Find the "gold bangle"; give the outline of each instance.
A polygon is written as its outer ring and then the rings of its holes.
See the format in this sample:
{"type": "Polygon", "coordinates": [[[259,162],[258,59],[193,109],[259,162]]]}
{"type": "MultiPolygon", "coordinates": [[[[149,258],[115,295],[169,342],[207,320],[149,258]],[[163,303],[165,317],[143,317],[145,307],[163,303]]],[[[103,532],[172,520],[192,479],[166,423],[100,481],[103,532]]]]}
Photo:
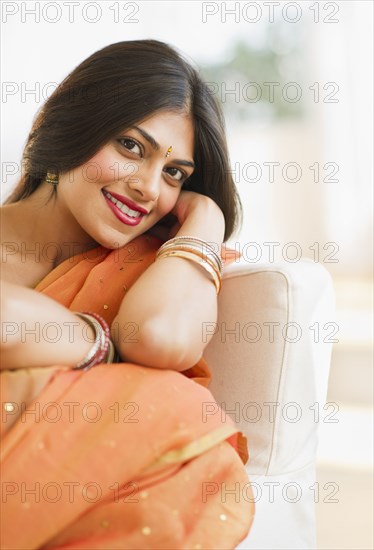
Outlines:
{"type": "Polygon", "coordinates": [[[209,243],[197,237],[191,236],[177,236],[167,241],[161,246],[159,250],[166,249],[164,248],[168,247],[173,244],[174,245],[178,243],[188,244],[188,243],[197,245],[198,243],[209,249],[212,256],[216,261],[219,266],[221,274],[223,269],[223,263],[222,259],[219,254],[217,254],[209,243]]]}
{"type": "Polygon", "coordinates": [[[166,251],[159,254],[158,259],[169,257],[179,257],[191,260],[196,263],[203,267],[212,277],[216,288],[217,295],[219,294],[221,287],[221,278],[212,266],[204,261],[204,260],[194,253],[182,250],[169,250],[171,251],[166,251]]]}
{"type": "Polygon", "coordinates": [[[221,284],[222,274],[214,259],[207,256],[201,251],[199,247],[195,248],[195,246],[191,243],[184,245],[175,243],[167,246],[157,251],[156,259],[167,252],[178,250],[183,250],[190,253],[194,254],[201,259],[201,262],[196,262],[201,264],[208,271],[212,274],[214,280],[219,280],[219,284],[216,288],[220,288],[221,284]],[[212,272],[212,268],[214,272],[214,276],[212,272]]]}
{"type": "Polygon", "coordinates": [[[185,244],[172,244],[157,252],[156,258],[157,258],[166,251],[177,250],[184,250],[193,253],[206,262],[211,265],[212,268],[216,271],[217,275],[221,277],[222,275],[219,264],[216,262],[215,258],[211,258],[210,256],[205,255],[205,253],[201,251],[201,248],[197,246],[197,247],[191,243],[185,244]]]}
{"type": "Polygon", "coordinates": [[[160,248],[159,250],[176,246],[179,246],[180,244],[193,246],[201,252],[204,256],[208,257],[210,256],[216,263],[221,274],[223,270],[223,263],[222,259],[207,242],[203,241],[200,239],[195,238],[179,237],[180,238],[175,238],[165,242],[160,248]]]}

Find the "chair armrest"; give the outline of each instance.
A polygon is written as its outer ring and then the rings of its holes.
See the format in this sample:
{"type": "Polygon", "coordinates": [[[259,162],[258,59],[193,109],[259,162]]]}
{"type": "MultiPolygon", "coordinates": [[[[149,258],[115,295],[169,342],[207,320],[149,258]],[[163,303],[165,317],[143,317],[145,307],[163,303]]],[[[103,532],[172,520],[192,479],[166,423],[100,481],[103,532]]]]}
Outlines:
{"type": "MultiPolygon", "coordinates": [[[[241,260],[228,266],[224,272],[222,288],[218,301],[218,316],[216,332],[204,351],[204,356],[212,372],[211,391],[218,404],[232,416],[248,440],[249,460],[247,467],[250,475],[278,475],[301,469],[314,461],[316,456],[318,423],[330,412],[323,409],[326,398],[332,347],[332,341],[338,337],[335,316],[335,297],[331,276],[325,267],[305,257],[296,263],[281,262],[272,264],[253,265],[241,260]]],[[[207,325],[203,330],[203,335],[214,328],[207,325]]]]}

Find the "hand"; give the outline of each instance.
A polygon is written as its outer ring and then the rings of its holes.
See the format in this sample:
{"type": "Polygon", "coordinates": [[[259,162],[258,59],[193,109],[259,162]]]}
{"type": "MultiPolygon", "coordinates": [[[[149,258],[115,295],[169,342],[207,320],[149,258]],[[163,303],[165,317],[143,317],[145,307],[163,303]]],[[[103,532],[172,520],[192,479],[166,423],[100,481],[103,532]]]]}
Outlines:
{"type": "Polygon", "coordinates": [[[155,236],[161,240],[165,241],[171,238],[176,234],[179,229],[179,223],[177,219],[173,214],[170,213],[165,216],[158,222],[148,230],[144,234],[150,234],[155,236]]]}
{"type": "MultiPolygon", "coordinates": [[[[222,224],[224,224],[223,212],[215,202],[211,198],[194,191],[181,191],[173,209],[147,232],[164,241],[173,238],[192,214],[200,209],[198,216],[200,220],[203,216],[204,220],[210,211],[212,215],[212,220],[222,219],[222,224]]],[[[210,221],[206,220],[207,224],[210,221]]]]}
{"type": "Polygon", "coordinates": [[[200,204],[205,204],[209,201],[214,202],[208,197],[199,193],[191,191],[181,191],[177,201],[174,207],[170,213],[176,217],[180,225],[179,229],[187,219],[193,208],[200,204]]]}
{"type": "Polygon", "coordinates": [[[178,232],[188,217],[188,216],[197,205],[204,204],[208,201],[214,202],[212,199],[199,193],[191,191],[181,191],[179,196],[172,210],[150,229],[147,232],[165,241],[174,237],[178,232]]]}

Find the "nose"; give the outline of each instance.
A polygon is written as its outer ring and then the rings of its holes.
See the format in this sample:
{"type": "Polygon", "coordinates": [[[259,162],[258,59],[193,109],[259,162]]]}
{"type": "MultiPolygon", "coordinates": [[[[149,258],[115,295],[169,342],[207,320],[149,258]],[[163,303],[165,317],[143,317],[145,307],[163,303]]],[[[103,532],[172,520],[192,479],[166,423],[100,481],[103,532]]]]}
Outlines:
{"type": "Polygon", "coordinates": [[[134,199],[140,196],[144,202],[153,202],[157,200],[160,193],[160,177],[156,169],[147,169],[138,167],[138,170],[131,176],[127,179],[128,187],[133,191],[134,199]]]}

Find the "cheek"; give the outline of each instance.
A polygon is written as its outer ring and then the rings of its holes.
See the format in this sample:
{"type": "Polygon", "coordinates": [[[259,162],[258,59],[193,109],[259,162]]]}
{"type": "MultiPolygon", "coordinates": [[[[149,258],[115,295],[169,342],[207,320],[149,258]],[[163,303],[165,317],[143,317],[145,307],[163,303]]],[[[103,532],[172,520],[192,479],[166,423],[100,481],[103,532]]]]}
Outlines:
{"type": "Polygon", "coordinates": [[[180,194],[180,190],[169,189],[168,192],[164,192],[164,193],[163,197],[160,197],[159,202],[159,213],[163,216],[169,213],[174,207],[178,199],[180,194]]]}
{"type": "Polygon", "coordinates": [[[110,184],[118,181],[122,182],[129,177],[134,177],[138,170],[138,166],[135,160],[129,160],[125,159],[110,147],[104,147],[86,163],[81,168],[86,175],[85,179],[102,184],[110,184]]]}
{"type": "Polygon", "coordinates": [[[100,183],[113,181],[115,163],[112,155],[110,155],[104,148],[91,158],[91,159],[81,166],[82,174],[83,178],[91,183],[100,183]]]}

